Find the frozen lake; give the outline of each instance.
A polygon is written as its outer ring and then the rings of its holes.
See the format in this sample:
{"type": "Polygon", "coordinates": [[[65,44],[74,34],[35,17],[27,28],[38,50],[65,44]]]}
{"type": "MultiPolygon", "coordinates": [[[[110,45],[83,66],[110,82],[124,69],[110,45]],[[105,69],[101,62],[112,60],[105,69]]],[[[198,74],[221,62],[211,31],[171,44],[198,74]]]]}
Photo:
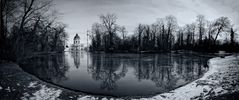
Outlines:
{"type": "Polygon", "coordinates": [[[209,58],[196,56],[191,54],[174,54],[170,53],[154,54],[113,54],[78,52],[66,52],[62,54],[48,55],[44,55],[32,58],[22,62],[21,67],[26,71],[32,74],[45,81],[56,84],[63,87],[70,89],[87,93],[94,94],[117,96],[147,96],[170,91],[176,88],[186,84],[199,78],[208,70],[207,62],[209,58]]]}

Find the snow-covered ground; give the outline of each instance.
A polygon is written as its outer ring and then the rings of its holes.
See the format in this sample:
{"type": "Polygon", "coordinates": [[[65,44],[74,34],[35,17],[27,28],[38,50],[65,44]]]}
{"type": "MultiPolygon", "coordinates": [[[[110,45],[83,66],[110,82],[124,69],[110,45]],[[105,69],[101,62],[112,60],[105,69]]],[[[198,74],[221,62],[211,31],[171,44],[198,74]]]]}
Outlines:
{"type": "MultiPolygon", "coordinates": [[[[190,83],[186,85],[176,89],[169,92],[146,98],[136,98],[142,100],[183,100],[200,99],[204,99],[209,97],[218,96],[227,93],[239,92],[239,56],[228,56],[224,58],[213,58],[209,60],[209,71],[205,73],[203,77],[190,83]]],[[[15,67],[8,67],[11,65],[6,65],[1,68],[0,73],[2,80],[0,80],[0,98],[8,98],[15,93],[14,96],[18,96],[20,92],[21,96],[17,99],[28,100],[56,100],[61,99],[93,100],[101,99],[104,100],[110,100],[114,99],[121,100],[125,98],[118,98],[98,96],[75,92],[55,86],[42,81],[33,76],[26,73],[20,69],[18,69],[15,67]],[[11,71],[13,72],[6,72],[6,70],[11,71]]],[[[137,100],[132,98],[127,98],[125,99],[130,99],[137,100]]]]}
{"type": "MultiPolygon", "coordinates": [[[[20,99],[25,100],[30,100],[28,99],[33,100],[54,100],[59,97],[62,92],[62,90],[53,88],[49,88],[44,85],[40,85],[41,89],[32,94],[32,96],[31,96],[27,93],[25,93],[23,97],[20,99]]],[[[37,86],[32,86],[33,88],[37,86]]],[[[32,85],[31,83],[29,86],[32,85]]]]}

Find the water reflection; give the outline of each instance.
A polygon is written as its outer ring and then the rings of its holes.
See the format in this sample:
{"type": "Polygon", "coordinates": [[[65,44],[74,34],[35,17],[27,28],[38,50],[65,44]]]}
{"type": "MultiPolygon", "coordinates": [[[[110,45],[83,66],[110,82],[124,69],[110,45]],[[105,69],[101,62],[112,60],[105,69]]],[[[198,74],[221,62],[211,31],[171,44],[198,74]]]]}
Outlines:
{"type": "Polygon", "coordinates": [[[199,57],[188,54],[95,54],[83,52],[71,52],[73,53],[66,52],[68,53],[55,55],[35,57],[30,59],[26,62],[22,64],[24,69],[29,72],[39,77],[44,80],[69,88],[82,91],[91,93],[109,95],[120,96],[124,96],[149,95],[169,91],[194,80],[202,76],[202,75],[207,69],[207,62],[208,58],[199,57]]]}
{"type": "Polygon", "coordinates": [[[71,55],[74,60],[74,65],[75,63],[76,68],[79,68],[80,64],[80,60],[81,56],[80,58],[81,54],[80,53],[82,52],[71,52],[71,55]]]}
{"type": "Polygon", "coordinates": [[[93,58],[92,56],[92,66],[88,66],[89,70],[88,72],[91,74],[92,74],[92,78],[97,81],[100,81],[100,88],[103,90],[113,90],[117,88],[117,86],[116,82],[125,76],[126,72],[127,72],[125,64],[124,63],[122,67],[121,64],[122,64],[120,60],[121,59],[114,59],[107,54],[105,55],[99,54],[95,54],[93,58]],[[121,66],[122,68],[119,67],[121,66]]]}
{"type": "Polygon", "coordinates": [[[25,61],[21,62],[20,66],[24,66],[23,69],[30,73],[35,75],[40,78],[47,81],[55,83],[66,80],[68,78],[65,75],[66,72],[68,71],[69,67],[65,59],[64,54],[60,54],[58,55],[54,55],[40,56],[29,59],[28,59],[25,61]]]}

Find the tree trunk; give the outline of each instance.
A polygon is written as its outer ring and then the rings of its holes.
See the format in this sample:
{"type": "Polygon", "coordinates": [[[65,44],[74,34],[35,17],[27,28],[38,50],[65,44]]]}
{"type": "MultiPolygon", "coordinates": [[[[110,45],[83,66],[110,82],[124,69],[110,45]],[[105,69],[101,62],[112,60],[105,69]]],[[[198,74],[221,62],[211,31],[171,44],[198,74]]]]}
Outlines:
{"type": "Polygon", "coordinates": [[[234,43],[234,41],[235,33],[232,27],[231,29],[231,34],[230,35],[231,39],[230,37],[231,42],[230,42],[232,46],[234,43]]]}
{"type": "Polygon", "coordinates": [[[216,39],[217,41],[218,36],[220,33],[222,29],[222,28],[221,26],[218,30],[218,31],[215,38],[214,39],[214,46],[216,43],[216,39]]]}
{"type": "Polygon", "coordinates": [[[4,24],[4,18],[3,11],[4,13],[5,3],[6,1],[5,0],[1,0],[0,3],[0,42],[3,43],[5,39],[5,34],[4,27],[5,29],[4,24]]]}

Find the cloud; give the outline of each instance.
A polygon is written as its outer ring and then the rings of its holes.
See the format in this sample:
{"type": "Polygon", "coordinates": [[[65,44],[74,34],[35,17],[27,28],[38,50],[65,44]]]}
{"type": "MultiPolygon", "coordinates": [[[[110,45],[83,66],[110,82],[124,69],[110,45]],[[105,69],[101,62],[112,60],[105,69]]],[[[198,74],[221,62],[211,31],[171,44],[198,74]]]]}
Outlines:
{"type": "Polygon", "coordinates": [[[237,0],[204,0],[204,3],[211,6],[211,8],[215,10],[216,12],[217,10],[217,15],[220,16],[225,16],[229,17],[232,21],[232,23],[236,25],[237,28],[239,28],[239,16],[238,18],[239,14],[239,1],[237,0]]]}

